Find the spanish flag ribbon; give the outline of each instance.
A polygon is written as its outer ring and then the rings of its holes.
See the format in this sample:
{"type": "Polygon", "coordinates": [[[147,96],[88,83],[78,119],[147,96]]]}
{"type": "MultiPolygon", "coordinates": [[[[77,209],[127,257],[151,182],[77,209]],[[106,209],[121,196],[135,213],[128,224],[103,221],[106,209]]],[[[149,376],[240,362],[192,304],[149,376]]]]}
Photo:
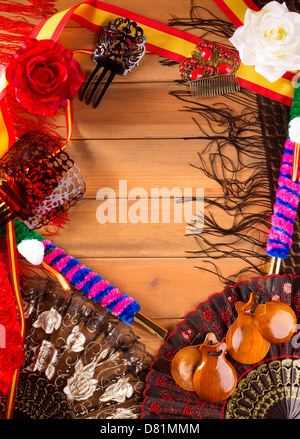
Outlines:
{"type": "MultiPolygon", "coordinates": [[[[6,229],[7,237],[8,255],[10,270],[11,284],[18,312],[19,317],[20,329],[20,333],[22,340],[24,340],[25,330],[25,320],[22,302],[21,292],[20,288],[17,255],[16,245],[15,240],[15,236],[14,221],[11,221],[7,224],[6,229]]],[[[19,369],[16,369],[14,373],[13,377],[7,397],[5,419],[12,419],[16,395],[19,373],[19,369]]]]}

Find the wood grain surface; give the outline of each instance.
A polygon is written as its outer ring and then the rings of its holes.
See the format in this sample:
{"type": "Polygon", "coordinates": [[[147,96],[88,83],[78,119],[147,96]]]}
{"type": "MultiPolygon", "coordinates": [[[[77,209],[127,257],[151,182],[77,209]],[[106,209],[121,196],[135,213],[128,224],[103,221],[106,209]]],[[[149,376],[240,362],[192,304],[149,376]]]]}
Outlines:
{"type": "MultiPolygon", "coordinates": [[[[190,112],[185,111],[185,104],[169,93],[184,86],[177,84],[177,66],[164,66],[157,55],[146,55],[138,67],[125,77],[117,77],[113,82],[100,106],[96,110],[74,99],[74,134],[66,150],[84,174],[87,189],[84,199],[70,211],[69,221],[57,236],[51,237],[53,242],[103,276],[122,291],[136,298],[139,302],[143,312],[170,331],[174,330],[178,322],[189,312],[194,310],[199,303],[208,299],[210,295],[222,291],[223,286],[217,276],[196,267],[207,267],[207,260],[191,258],[188,252],[197,249],[195,237],[186,235],[186,223],[175,223],[172,217],[173,209],[171,205],[171,223],[116,223],[101,224],[96,220],[97,209],[102,202],[96,199],[99,189],[107,187],[115,191],[117,207],[120,199],[119,186],[121,180],[126,180],[128,191],[135,188],[143,188],[149,195],[152,188],[178,188],[183,192],[185,188],[203,188],[206,196],[216,197],[222,193],[217,183],[207,177],[192,165],[199,165],[198,153],[205,145],[205,140],[199,138],[199,129],[190,112]]],[[[190,0],[105,0],[109,3],[122,7],[166,24],[172,17],[189,18],[190,0]]],[[[70,21],[59,41],[72,50],[93,49],[95,34],[70,21]]],[[[149,351],[155,356],[162,341],[134,323],[134,328],[149,351]]],[[[242,262],[237,259],[225,258],[220,264],[222,274],[226,275],[242,266],[242,262]]],[[[90,74],[94,65],[89,55],[76,55],[86,76],[90,74]]],[[[212,0],[199,0],[198,4],[225,19],[212,0]]],[[[73,0],[57,0],[56,6],[59,12],[80,2],[73,0]]],[[[65,136],[64,119],[62,115],[57,121],[60,135],[65,136]]],[[[208,133],[211,129],[204,117],[196,120],[208,133]]],[[[218,97],[204,101],[210,105],[223,102],[227,98],[218,97]]],[[[228,225],[233,219],[222,213],[221,222],[228,225]]],[[[231,103],[232,110],[238,113],[242,109],[238,103],[231,103]]],[[[197,35],[200,31],[188,30],[197,35]]]]}

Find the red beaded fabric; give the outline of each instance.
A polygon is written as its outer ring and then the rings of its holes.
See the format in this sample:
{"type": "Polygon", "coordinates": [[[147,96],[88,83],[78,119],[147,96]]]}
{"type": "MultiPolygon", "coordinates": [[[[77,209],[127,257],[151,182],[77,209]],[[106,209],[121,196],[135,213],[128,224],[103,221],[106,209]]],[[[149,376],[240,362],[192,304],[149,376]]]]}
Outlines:
{"type": "Polygon", "coordinates": [[[188,81],[195,81],[207,77],[211,77],[219,75],[235,74],[239,68],[240,62],[239,56],[234,51],[225,51],[216,45],[208,41],[204,40],[197,45],[196,51],[192,52],[191,57],[184,60],[179,67],[179,73],[183,80],[188,81]]]}

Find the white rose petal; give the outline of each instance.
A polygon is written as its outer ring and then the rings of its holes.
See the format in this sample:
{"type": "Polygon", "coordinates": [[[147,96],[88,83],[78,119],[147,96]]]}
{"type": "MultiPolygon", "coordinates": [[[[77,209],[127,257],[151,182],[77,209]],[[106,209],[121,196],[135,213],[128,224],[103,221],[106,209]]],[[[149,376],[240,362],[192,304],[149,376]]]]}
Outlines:
{"type": "Polygon", "coordinates": [[[230,39],[231,43],[236,47],[239,52],[240,57],[243,64],[254,66],[257,73],[265,77],[271,82],[276,82],[286,71],[295,71],[300,69],[300,14],[293,12],[289,12],[285,3],[281,4],[273,0],[257,12],[247,9],[244,21],[244,25],[238,28],[230,39]]]}
{"type": "Polygon", "coordinates": [[[85,337],[83,333],[79,331],[79,327],[77,324],[72,330],[71,334],[68,337],[66,341],[67,345],[70,346],[71,350],[75,352],[79,352],[83,350],[84,349],[85,337]]]}
{"type": "Polygon", "coordinates": [[[56,330],[60,327],[62,319],[60,314],[52,307],[49,311],[45,311],[41,313],[38,317],[38,318],[33,324],[34,327],[38,328],[42,328],[47,334],[51,334],[55,330],[56,330]]]}
{"type": "Polygon", "coordinates": [[[291,140],[296,143],[300,143],[300,117],[296,117],[289,122],[289,127],[288,132],[290,140],[291,140]]]}

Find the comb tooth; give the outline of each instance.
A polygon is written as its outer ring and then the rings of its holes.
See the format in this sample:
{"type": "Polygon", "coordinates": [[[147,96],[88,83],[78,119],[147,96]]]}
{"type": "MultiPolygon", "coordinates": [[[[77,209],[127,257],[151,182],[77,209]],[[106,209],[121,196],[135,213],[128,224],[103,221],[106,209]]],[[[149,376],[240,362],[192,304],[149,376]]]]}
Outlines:
{"type": "Polygon", "coordinates": [[[194,96],[195,98],[195,93],[194,95],[195,91],[194,84],[192,81],[189,83],[190,88],[190,92],[193,98],[194,96]]]}
{"type": "Polygon", "coordinates": [[[226,85],[226,91],[227,93],[231,93],[232,91],[232,84],[230,80],[230,76],[229,75],[226,79],[225,77],[226,85]]]}
{"type": "Polygon", "coordinates": [[[222,82],[221,78],[218,77],[217,80],[217,84],[216,89],[217,94],[223,94],[223,90],[224,91],[222,82]]]}
{"type": "Polygon", "coordinates": [[[202,96],[202,81],[197,81],[197,84],[195,84],[195,91],[196,95],[198,98],[202,96]],[[200,84],[200,88],[199,86],[200,84]]]}
{"type": "Polygon", "coordinates": [[[237,78],[235,74],[228,74],[226,75],[220,75],[212,77],[205,78],[199,79],[201,80],[190,81],[190,90],[192,97],[197,98],[207,98],[214,97],[218,95],[222,95],[234,92],[240,90],[240,86],[237,78]]]}
{"type": "Polygon", "coordinates": [[[204,97],[204,82],[202,81],[200,81],[200,87],[198,91],[199,92],[198,96],[200,97],[204,97]]]}
{"type": "Polygon", "coordinates": [[[216,96],[218,91],[218,78],[215,78],[213,82],[213,91],[212,89],[213,96],[216,96]]]}
{"type": "Polygon", "coordinates": [[[202,81],[198,81],[198,84],[196,84],[196,95],[199,99],[200,98],[202,97],[203,89],[203,83],[202,81]]]}
{"type": "Polygon", "coordinates": [[[214,97],[215,96],[216,84],[216,78],[213,78],[212,85],[212,86],[211,88],[209,83],[208,86],[210,97],[214,97]]]}

